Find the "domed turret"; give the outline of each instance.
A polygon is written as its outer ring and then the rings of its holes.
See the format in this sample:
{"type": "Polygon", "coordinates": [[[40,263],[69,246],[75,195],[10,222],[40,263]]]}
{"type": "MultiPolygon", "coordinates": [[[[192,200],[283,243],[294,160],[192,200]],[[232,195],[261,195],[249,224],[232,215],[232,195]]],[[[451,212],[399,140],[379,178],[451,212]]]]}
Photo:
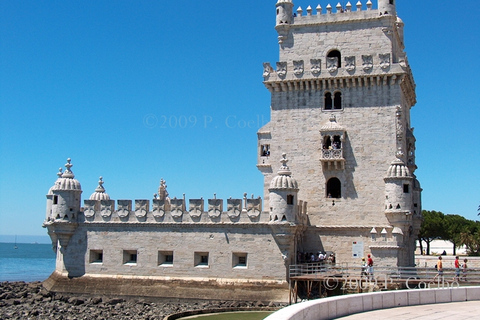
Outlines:
{"type": "Polygon", "coordinates": [[[80,198],[82,191],[80,182],[76,180],[71,168],[73,166],[69,157],[65,165],[66,169],[62,174],[61,168],[57,174],[58,177],[55,183],[50,189],[47,195],[47,211],[46,220],[49,221],[59,220],[65,222],[71,222],[75,221],[77,214],[80,210],[80,198]]]}
{"type": "Polygon", "coordinates": [[[383,15],[392,15],[396,16],[396,10],[395,1],[397,0],[378,0],[378,8],[379,12],[383,15]]]}
{"type": "Polygon", "coordinates": [[[384,179],[385,181],[386,198],[385,207],[386,211],[410,212],[412,209],[412,198],[413,182],[414,180],[408,168],[403,161],[397,158],[391,164],[384,179]]]}
{"type": "Polygon", "coordinates": [[[297,181],[291,176],[291,172],[287,164],[286,154],[284,153],[281,161],[282,165],[278,171],[277,174],[271,181],[269,190],[270,194],[270,221],[275,222],[296,222],[296,212],[297,214],[296,198],[299,190],[297,181]]]}
{"type": "Polygon", "coordinates": [[[278,0],[276,6],[276,24],[277,26],[281,25],[292,24],[293,10],[294,3],[290,0],[278,0]]]}
{"type": "Polygon", "coordinates": [[[99,177],[99,184],[95,190],[95,192],[91,194],[90,198],[88,199],[93,200],[110,200],[110,199],[109,195],[105,192],[105,188],[103,186],[104,182],[103,181],[103,177],[99,177]]]}

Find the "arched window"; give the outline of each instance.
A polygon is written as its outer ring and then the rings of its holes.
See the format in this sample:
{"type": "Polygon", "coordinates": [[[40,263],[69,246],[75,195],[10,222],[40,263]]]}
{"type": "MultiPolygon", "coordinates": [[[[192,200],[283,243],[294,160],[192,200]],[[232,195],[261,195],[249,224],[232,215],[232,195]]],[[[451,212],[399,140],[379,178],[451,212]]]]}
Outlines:
{"type": "Polygon", "coordinates": [[[342,109],[342,100],[341,96],[342,96],[341,92],[335,92],[334,97],[334,109],[342,109]]]}
{"type": "Polygon", "coordinates": [[[328,53],[327,57],[335,57],[337,58],[338,68],[341,68],[341,55],[340,51],[336,50],[332,50],[332,51],[328,53]]]}
{"type": "Polygon", "coordinates": [[[339,179],[334,177],[335,178],[330,178],[327,183],[327,198],[341,198],[341,183],[339,179]]]}
{"type": "Polygon", "coordinates": [[[324,101],[324,109],[327,110],[331,110],[333,106],[332,95],[330,92],[326,92],[325,94],[324,101]]]}

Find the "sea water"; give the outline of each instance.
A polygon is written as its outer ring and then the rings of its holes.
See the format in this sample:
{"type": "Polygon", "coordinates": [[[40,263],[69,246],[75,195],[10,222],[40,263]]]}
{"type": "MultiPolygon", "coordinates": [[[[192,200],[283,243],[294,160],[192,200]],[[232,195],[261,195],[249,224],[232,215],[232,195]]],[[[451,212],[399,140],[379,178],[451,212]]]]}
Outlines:
{"type": "Polygon", "coordinates": [[[17,243],[16,245],[13,243],[0,243],[0,281],[23,281],[27,282],[38,281],[42,281],[48,278],[55,268],[55,253],[53,252],[51,244],[31,244],[17,243]]]}

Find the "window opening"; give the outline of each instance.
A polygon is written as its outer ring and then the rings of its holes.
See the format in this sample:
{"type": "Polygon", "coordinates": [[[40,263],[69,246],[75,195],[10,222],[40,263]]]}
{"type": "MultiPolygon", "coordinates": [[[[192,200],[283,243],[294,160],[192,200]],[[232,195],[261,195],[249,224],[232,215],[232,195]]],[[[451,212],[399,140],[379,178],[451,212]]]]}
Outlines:
{"type": "Polygon", "coordinates": [[[90,263],[103,263],[103,251],[101,250],[90,250],[90,263]]]}
{"type": "Polygon", "coordinates": [[[293,205],[294,203],[294,196],[292,195],[287,195],[287,205],[293,205]]]}
{"type": "Polygon", "coordinates": [[[248,254],[243,252],[232,253],[232,267],[234,268],[238,268],[238,267],[242,268],[246,268],[247,266],[247,258],[248,254]]]}
{"type": "Polygon", "coordinates": [[[159,251],[158,254],[158,265],[163,266],[169,266],[173,265],[173,260],[174,256],[173,255],[173,251],[159,251]]]}
{"type": "Polygon", "coordinates": [[[333,149],[341,149],[342,147],[341,143],[341,139],[340,136],[336,135],[338,136],[334,136],[334,140],[332,146],[333,149]]]}
{"type": "Polygon", "coordinates": [[[270,145],[266,144],[262,145],[261,146],[261,156],[268,156],[266,157],[270,156],[270,145]]]}
{"type": "Polygon", "coordinates": [[[405,193],[409,193],[409,184],[404,184],[403,187],[403,192],[405,193]]]}
{"type": "Polygon", "coordinates": [[[341,55],[340,51],[336,50],[332,50],[332,51],[328,53],[327,57],[335,57],[337,58],[338,68],[341,68],[341,55]]]}
{"type": "Polygon", "coordinates": [[[332,102],[332,94],[330,92],[326,92],[325,94],[324,103],[324,109],[327,110],[331,110],[332,108],[333,103],[332,102]]]}
{"type": "Polygon", "coordinates": [[[194,264],[195,266],[204,267],[208,267],[209,263],[209,253],[207,252],[195,252],[194,255],[194,264]]]}
{"type": "Polygon", "coordinates": [[[334,178],[329,179],[327,183],[327,197],[330,198],[341,198],[341,183],[339,179],[334,177],[334,178]]]}
{"type": "Polygon", "coordinates": [[[58,196],[56,195],[54,195],[53,199],[53,203],[54,205],[58,204],[58,196]]]}
{"type": "Polygon", "coordinates": [[[135,250],[124,250],[123,253],[123,263],[126,264],[136,264],[137,262],[137,251],[135,250]]]}
{"type": "Polygon", "coordinates": [[[341,92],[335,92],[334,97],[334,109],[342,109],[341,96],[342,95],[341,92]]]}

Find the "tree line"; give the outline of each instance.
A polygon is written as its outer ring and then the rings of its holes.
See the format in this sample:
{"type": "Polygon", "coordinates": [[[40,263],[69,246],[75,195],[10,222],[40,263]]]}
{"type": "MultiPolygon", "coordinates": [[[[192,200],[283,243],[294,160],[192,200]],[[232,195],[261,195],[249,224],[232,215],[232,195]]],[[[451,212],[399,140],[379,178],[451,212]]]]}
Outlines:
{"type": "Polygon", "coordinates": [[[424,252],[422,241],[426,243],[426,254],[430,256],[430,245],[433,240],[443,240],[453,242],[453,253],[456,254],[456,249],[464,245],[465,245],[468,255],[475,256],[480,256],[480,221],[469,220],[462,216],[455,214],[444,214],[438,211],[431,211],[423,210],[422,213],[424,219],[418,237],[421,252],[424,252]]]}

